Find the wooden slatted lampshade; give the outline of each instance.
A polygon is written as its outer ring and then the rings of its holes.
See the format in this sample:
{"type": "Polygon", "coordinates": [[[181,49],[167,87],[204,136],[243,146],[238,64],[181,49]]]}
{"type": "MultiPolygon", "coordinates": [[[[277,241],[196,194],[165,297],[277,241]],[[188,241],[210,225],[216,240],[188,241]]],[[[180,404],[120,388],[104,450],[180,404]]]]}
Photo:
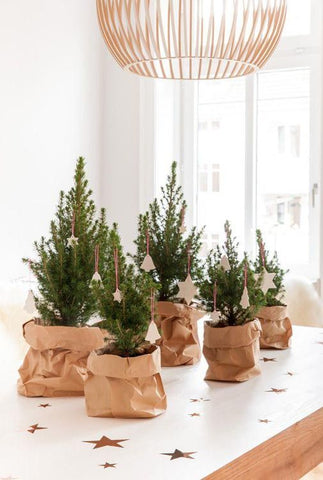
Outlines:
{"type": "Polygon", "coordinates": [[[108,49],[121,67],[141,76],[168,79],[219,79],[237,77],[252,73],[263,67],[274,51],[281,36],[286,16],[286,0],[97,0],[97,8],[99,23],[108,49]]]}

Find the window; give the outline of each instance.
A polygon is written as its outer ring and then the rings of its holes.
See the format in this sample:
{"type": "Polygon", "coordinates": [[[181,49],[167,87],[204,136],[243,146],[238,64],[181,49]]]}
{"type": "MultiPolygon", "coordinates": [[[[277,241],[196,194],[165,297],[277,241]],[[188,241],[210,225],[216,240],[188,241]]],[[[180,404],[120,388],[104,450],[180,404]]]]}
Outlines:
{"type": "MultiPolygon", "coordinates": [[[[173,113],[165,121],[165,131],[172,122],[174,132],[164,136],[161,151],[170,145],[169,139],[173,138],[175,142],[172,152],[180,164],[179,170],[186,195],[192,210],[191,223],[206,227],[203,248],[203,254],[223,239],[223,226],[225,219],[229,219],[240,242],[241,251],[255,252],[255,228],[262,228],[269,249],[278,251],[283,266],[298,274],[304,274],[313,280],[319,277],[320,240],[319,233],[319,206],[318,201],[321,149],[322,78],[321,65],[322,46],[318,33],[321,29],[322,2],[318,0],[294,0],[289,2],[286,26],[280,46],[265,69],[254,75],[242,78],[213,81],[173,83],[173,113]]],[[[165,97],[158,102],[165,105],[165,97]]]]}

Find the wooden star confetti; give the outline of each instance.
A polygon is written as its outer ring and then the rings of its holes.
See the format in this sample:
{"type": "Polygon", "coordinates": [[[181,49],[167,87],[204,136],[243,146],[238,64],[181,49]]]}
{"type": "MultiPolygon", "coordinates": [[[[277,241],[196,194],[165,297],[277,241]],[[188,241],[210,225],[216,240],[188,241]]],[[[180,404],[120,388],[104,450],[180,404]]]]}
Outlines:
{"type": "Polygon", "coordinates": [[[263,423],[267,424],[271,422],[270,420],[266,419],[259,419],[258,421],[259,423],[263,423]]]}
{"type": "Polygon", "coordinates": [[[180,282],[178,283],[179,291],[177,296],[181,298],[184,298],[187,304],[189,305],[196,294],[197,293],[197,289],[194,284],[190,275],[190,273],[186,278],[184,282],[180,282]]]}
{"type": "Polygon", "coordinates": [[[205,399],[202,397],[198,398],[193,398],[189,400],[194,403],[197,402],[206,401],[210,401],[210,399],[205,399]]]}
{"type": "Polygon", "coordinates": [[[104,464],[98,465],[100,466],[104,468],[104,469],[109,468],[116,468],[117,463],[116,465],[116,463],[111,464],[107,462],[104,464]]]}
{"type": "Polygon", "coordinates": [[[47,429],[47,427],[41,427],[37,426],[40,424],[33,424],[35,425],[31,425],[27,431],[33,434],[35,434],[33,433],[37,430],[47,429]]]}
{"type": "Polygon", "coordinates": [[[277,393],[277,394],[286,392],[287,390],[287,388],[279,389],[275,388],[271,388],[271,389],[266,391],[266,392],[271,393],[277,393]]]}
{"type": "Polygon", "coordinates": [[[276,358],[272,357],[268,358],[270,357],[265,357],[261,358],[261,361],[266,362],[264,363],[269,362],[275,362],[277,361],[276,358]]]}
{"type": "Polygon", "coordinates": [[[276,286],[273,280],[277,274],[273,273],[270,273],[264,268],[262,274],[256,274],[254,275],[256,282],[262,276],[261,284],[260,287],[264,294],[266,294],[268,290],[274,288],[275,290],[276,286]]]}
{"type": "Polygon", "coordinates": [[[189,416],[194,417],[200,417],[200,414],[198,413],[194,413],[196,412],[189,414],[189,416]]]}
{"type": "Polygon", "coordinates": [[[52,405],[48,403],[44,404],[41,404],[37,407],[48,408],[46,407],[51,407],[52,405]]]}
{"type": "Polygon", "coordinates": [[[284,375],[293,376],[294,376],[294,373],[292,372],[288,372],[284,375]]]}
{"type": "Polygon", "coordinates": [[[123,439],[113,440],[105,436],[102,436],[99,440],[87,441],[83,441],[83,443],[87,443],[94,444],[93,450],[94,449],[101,448],[107,446],[112,446],[116,447],[125,448],[121,445],[118,444],[121,442],[123,442],[129,440],[127,439],[123,439]]]}
{"type": "Polygon", "coordinates": [[[183,452],[177,449],[175,449],[174,452],[170,453],[161,453],[162,455],[166,455],[171,457],[170,460],[178,459],[179,458],[184,458],[193,459],[195,458],[190,455],[197,453],[198,452],[183,452]]]}

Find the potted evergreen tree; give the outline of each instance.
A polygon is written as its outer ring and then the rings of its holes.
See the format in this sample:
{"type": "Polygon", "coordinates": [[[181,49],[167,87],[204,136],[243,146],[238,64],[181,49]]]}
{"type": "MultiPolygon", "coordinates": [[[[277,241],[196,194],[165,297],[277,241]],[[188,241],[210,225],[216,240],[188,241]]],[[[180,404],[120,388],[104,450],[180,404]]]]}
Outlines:
{"type": "MultiPolygon", "coordinates": [[[[73,186],[68,193],[61,192],[55,217],[50,226],[50,235],[48,239],[42,238],[34,244],[38,260],[23,259],[30,267],[37,280],[39,293],[35,297],[35,302],[40,318],[31,321],[24,325],[23,332],[30,348],[19,371],[18,392],[26,396],[68,396],[84,394],[83,382],[77,367],[86,365],[88,355],[94,349],[104,345],[104,336],[99,328],[85,326],[96,310],[96,302],[90,285],[94,270],[95,248],[101,247],[104,252],[108,229],[106,224],[105,211],[101,210],[100,217],[96,219],[96,210],[85,174],[85,161],[81,156],[77,161],[73,186]]],[[[98,264],[102,264],[103,259],[98,264]]]]}
{"type": "Polygon", "coordinates": [[[136,271],[135,264],[127,265],[120,242],[116,224],[109,232],[106,264],[102,274],[102,284],[94,284],[94,291],[98,302],[99,310],[109,334],[105,347],[90,354],[85,375],[85,395],[87,412],[88,416],[103,417],[142,418],[154,417],[164,412],[166,408],[166,398],[160,374],[161,367],[160,360],[160,348],[145,341],[150,320],[154,315],[154,292],[155,286],[148,273],[136,271]]]}
{"type": "Polygon", "coordinates": [[[238,257],[238,244],[233,236],[228,220],[225,224],[226,239],[223,247],[211,252],[207,258],[205,267],[206,275],[200,285],[200,297],[206,309],[210,313],[211,319],[205,322],[203,353],[209,365],[205,379],[209,380],[232,381],[245,381],[260,373],[259,358],[259,339],[261,331],[260,323],[255,317],[258,310],[262,303],[262,296],[246,255],[241,262],[238,257]]]}
{"type": "Polygon", "coordinates": [[[262,326],[262,334],[260,340],[260,348],[284,349],[289,348],[292,334],[292,325],[287,313],[287,307],[283,301],[285,292],[284,283],[284,277],[286,273],[281,267],[278,259],[277,252],[269,259],[269,252],[265,248],[261,231],[258,229],[256,233],[258,249],[258,254],[254,265],[254,269],[260,279],[264,305],[257,314],[262,326]]]}
{"type": "Polygon", "coordinates": [[[162,337],[157,341],[161,348],[162,366],[192,365],[200,359],[201,354],[197,329],[197,321],[204,315],[198,309],[191,305],[193,299],[197,292],[194,283],[202,278],[202,267],[198,256],[201,245],[202,231],[198,231],[195,227],[185,236],[184,216],[187,206],[183,196],[182,188],[177,185],[176,170],[176,162],[171,165],[171,171],[166,184],[161,190],[162,194],[160,201],[156,197],[150,205],[147,212],[139,216],[138,229],[138,235],[135,241],[136,247],[136,253],[133,257],[138,267],[148,271],[155,282],[159,284],[156,324],[160,331],[162,337]]]}

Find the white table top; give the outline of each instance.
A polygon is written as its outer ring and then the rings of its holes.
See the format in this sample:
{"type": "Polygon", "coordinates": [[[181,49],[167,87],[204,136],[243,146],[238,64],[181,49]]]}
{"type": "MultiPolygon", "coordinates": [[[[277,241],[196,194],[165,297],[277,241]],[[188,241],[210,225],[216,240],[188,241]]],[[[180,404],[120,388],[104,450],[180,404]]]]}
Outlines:
{"type": "Polygon", "coordinates": [[[118,419],[90,418],[85,414],[84,398],[59,398],[51,399],[25,398],[17,395],[15,388],[17,361],[13,346],[9,345],[0,329],[0,370],[1,378],[0,419],[0,479],[10,477],[22,480],[99,480],[108,478],[113,480],[174,479],[198,480],[211,473],[300,420],[323,407],[323,329],[295,326],[292,349],[284,351],[263,350],[260,357],[273,358],[277,361],[262,361],[262,375],[242,384],[203,381],[206,365],[204,358],[198,365],[189,367],[164,368],[162,374],[168,399],[168,408],[165,414],[153,419],[134,420],[118,419]],[[103,435],[112,439],[129,439],[121,444],[124,448],[110,446],[94,449],[92,445],[83,441],[99,440],[103,435]],[[160,453],[171,453],[176,449],[186,452],[197,452],[191,455],[195,459],[185,458],[173,459],[160,453]],[[27,431],[33,423],[45,428],[32,434],[27,431]],[[272,388],[288,389],[281,393],[266,392],[272,388]],[[51,407],[43,408],[38,406],[42,403],[49,403],[51,407]],[[109,468],[102,467],[107,462],[116,466],[109,468]],[[189,416],[196,412],[201,416],[189,416]],[[259,420],[270,420],[266,424],[259,420]]]}

